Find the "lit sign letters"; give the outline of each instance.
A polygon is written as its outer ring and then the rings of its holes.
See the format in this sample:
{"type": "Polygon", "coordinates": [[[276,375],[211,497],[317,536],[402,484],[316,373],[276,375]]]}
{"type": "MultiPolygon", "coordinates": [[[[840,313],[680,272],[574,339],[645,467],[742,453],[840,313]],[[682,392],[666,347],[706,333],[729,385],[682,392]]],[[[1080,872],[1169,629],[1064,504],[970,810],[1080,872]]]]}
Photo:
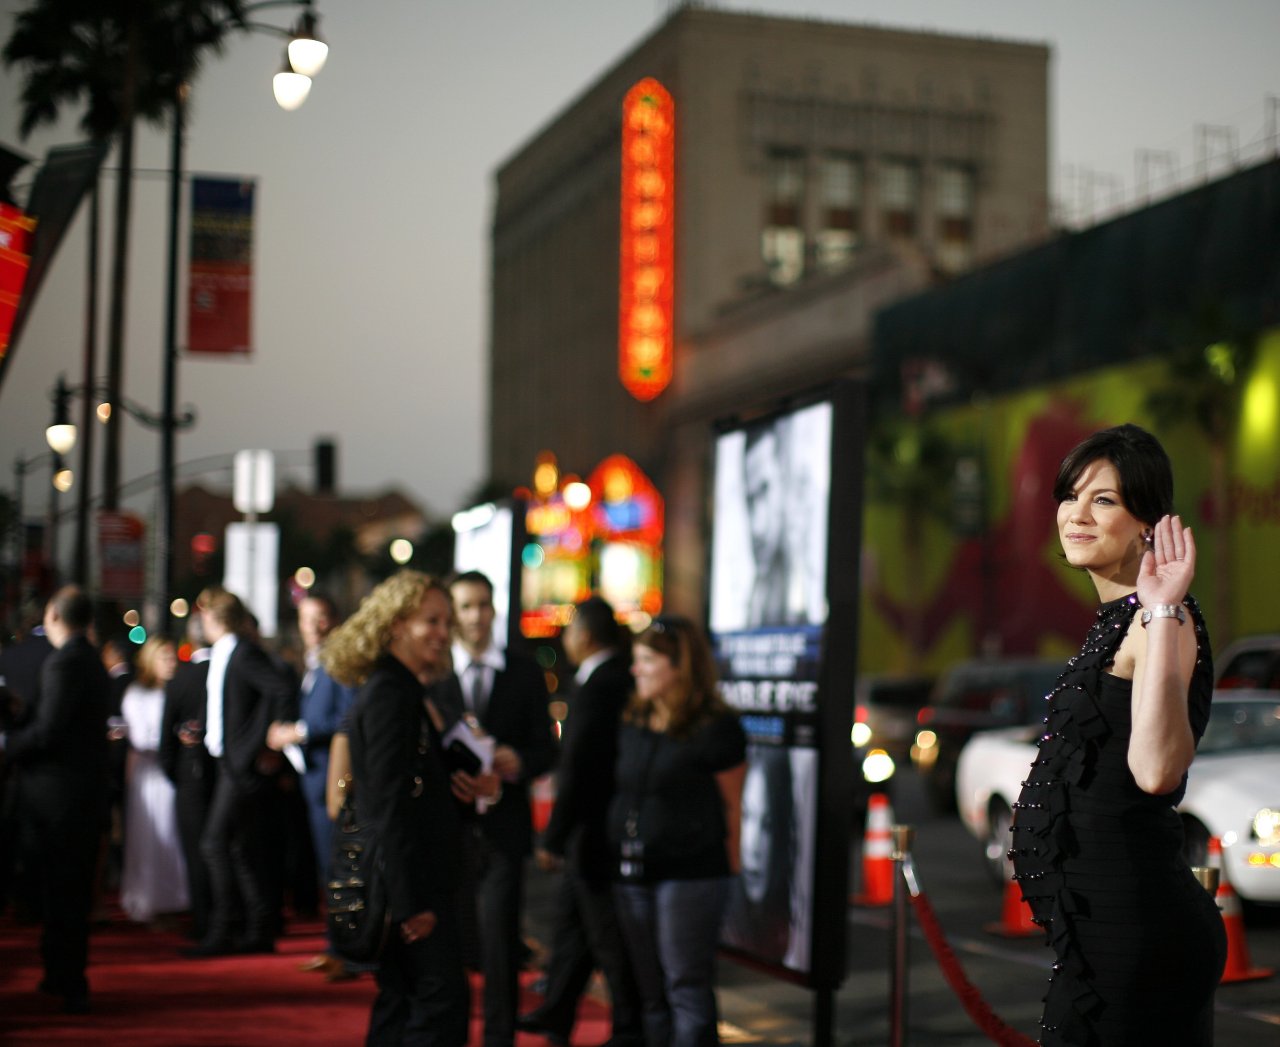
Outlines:
{"type": "Polygon", "coordinates": [[[619,347],[619,376],[625,388],[637,399],[645,402],[657,396],[671,381],[673,356],[674,248],[675,187],[674,172],[675,130],[674,104],[670,94],[656,79],[645,78],[633,86],[624,97],[622,122],[619,347]]]}

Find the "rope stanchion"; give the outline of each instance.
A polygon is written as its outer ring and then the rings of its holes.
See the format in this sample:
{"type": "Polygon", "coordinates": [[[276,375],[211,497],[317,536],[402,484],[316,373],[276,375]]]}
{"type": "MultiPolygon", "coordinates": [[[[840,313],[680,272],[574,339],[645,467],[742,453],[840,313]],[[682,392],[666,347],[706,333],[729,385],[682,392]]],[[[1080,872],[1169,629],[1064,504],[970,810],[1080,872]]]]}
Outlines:
{"type": "Polygon", "coordinates": [[[994,1042],[1005,1047],[1037,1047],[1036,1041],[1008,1025],[994,1012],[965,974],[955,954],[946,939],[932,904],[920,888],[911,853],[901,854],[901,873],[917,920],[947,982],[961,1003],[965,1011],[983,1033],[994,1042]]]}

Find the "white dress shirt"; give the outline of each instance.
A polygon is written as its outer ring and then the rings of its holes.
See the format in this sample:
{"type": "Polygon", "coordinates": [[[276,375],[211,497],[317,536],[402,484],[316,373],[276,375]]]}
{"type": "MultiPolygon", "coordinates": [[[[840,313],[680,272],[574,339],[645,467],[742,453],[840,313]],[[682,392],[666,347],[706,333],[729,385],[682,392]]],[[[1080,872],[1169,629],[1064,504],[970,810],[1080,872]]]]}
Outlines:
{"type": "Polygon", "coordinates": [[[455,671],[460,681],[467,710],[477,717],[482,717],[487,708],[496,673],[506,669],[505,652],[492,643],[477,656],[473,657],[462,644],[455,642],[452,646],[452,656],[455,671]]]}
{"type": "Polygon", "coordinates": [[[227,666],[238,641],[237,635],[229,633],[215,641],[210,651],[206,689],[207,699],[204,744],[209,753],[216,758],[223,756],[224,729],[223,716],[223,691],[227,666]]]}

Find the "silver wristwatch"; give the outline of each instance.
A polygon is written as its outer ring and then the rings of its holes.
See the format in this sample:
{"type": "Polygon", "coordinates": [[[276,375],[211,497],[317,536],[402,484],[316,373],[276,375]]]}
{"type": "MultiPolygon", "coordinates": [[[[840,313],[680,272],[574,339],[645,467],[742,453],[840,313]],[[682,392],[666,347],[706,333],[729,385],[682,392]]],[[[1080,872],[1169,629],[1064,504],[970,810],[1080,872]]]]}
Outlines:
{"type": "Polygon", "coordinates": [[[1180,625],[1184,623],[1186,618],[1182,604],[1159,604],[1149,608],[1143,609],[1141,615],[1141,623],[1144,629],[1153,618],[1175,618],[1180,625]]]}

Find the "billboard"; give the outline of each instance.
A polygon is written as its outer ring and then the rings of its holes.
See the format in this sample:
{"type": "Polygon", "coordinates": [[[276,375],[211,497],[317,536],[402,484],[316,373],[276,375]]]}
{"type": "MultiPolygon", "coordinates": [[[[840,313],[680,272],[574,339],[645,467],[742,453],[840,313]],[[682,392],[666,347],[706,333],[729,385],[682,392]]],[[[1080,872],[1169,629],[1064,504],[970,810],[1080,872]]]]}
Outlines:
{"type": "Polygon", "coordinates": [[[856,657],[856,573],[861,470],[860,388],[842,385],[831,393],[752,422],[724,426],[714,441],[714,502],[709,579],[709,625],[726,700],[738,711],[749,742],[741,805],[740,874],[734,881],[722,936],[722,945],[781,975],[822,989],[836,985],[843,974],[843,915],[847,902],[848,801],[853,785],[848,735],[856,657]]]}
{"type": "Polygon", "coordinates": [[[478,570],[492,581],[495,618],[493,632],[495,642],[504,647],[509,646],[512,639],[512,629],[518,625],[518,618],[513,622],[513,611],[519,608],[519,574],[515,569],[515,557],[524,540],[523,503],[502,502],[481,504],[459,512],[452,518],[455,540],[453,565],[456,572],[478,570]]]}

